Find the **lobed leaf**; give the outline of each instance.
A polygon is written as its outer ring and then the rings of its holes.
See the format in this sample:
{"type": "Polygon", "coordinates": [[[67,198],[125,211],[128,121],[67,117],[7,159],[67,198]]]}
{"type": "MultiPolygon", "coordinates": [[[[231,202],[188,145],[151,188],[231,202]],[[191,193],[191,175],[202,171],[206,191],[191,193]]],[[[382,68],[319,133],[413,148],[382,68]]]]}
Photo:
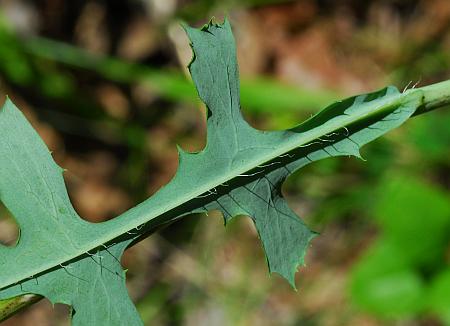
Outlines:
{"type": "Polygon", "coordinates": [[[17,220],[21,231],[20,239],[14,248],[0,247],[0,299],[30,293],[41,294],[53,302],[61,302],[71,305],[75,311],[73,325],[137,325],[142,324],[126,292],[123,272],[119,261],[124,249],[159,228],[188,214],[218,209],[222,212],[226,222],[238,215],[247,215],[253,220],[265,251],[270,272],[277,272],[295,286],[294,276],[298,266],[304,263],[305,250],[316,233],[310,230],[288,206],[281,193],[281,185],[289,175],[309,163],[333,156],[352,155],[358,157],[360,147],[403,123],[423,105],[424,95],[420,88],[401,93],[396,88],[389,87],[376,92],[349,98],[331,105],[310,119],[296,127],[285,131],[263,131],[252,128],[243,118],[240,110],[238,69],[234,39],[229,22],[218,24],[211,22],[200,29],[184,26],[195,54],[189,68],[200,97],[207,107],[207,146],[199,153],[188,153],[179,148],[179,167],[173,179],[153,196],[115,219],[99,224],[92,224],[80,219],[70,204],[61,173],[44,144],[16,107],[8,99],[0,113],[0,199],[17,220]]]}

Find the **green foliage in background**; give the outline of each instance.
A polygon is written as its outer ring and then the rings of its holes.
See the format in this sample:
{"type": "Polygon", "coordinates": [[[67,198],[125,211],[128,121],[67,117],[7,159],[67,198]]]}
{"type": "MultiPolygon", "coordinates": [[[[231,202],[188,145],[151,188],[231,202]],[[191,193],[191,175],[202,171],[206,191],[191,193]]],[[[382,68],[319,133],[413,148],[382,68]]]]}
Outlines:
{"type": "MultiPolygon", "coordinates": [[[[10,81],[21,86],[37,85],[44,95],[54,98],[61,98],[74,97],[77,90],[70,74],[57,67],[58,63],[96,73],[107,80],[123,84],[140,83],[145,84],[155,94],[169,100],[187,103],[197,103],[198,99],[193,84],[181,72],[168,69],[156,68],[128,62],[117,58],[99,56],[71,45],[39,37],[19,38],[13,33],[0,14],[0,43],[9,46],[0,46],[0,54],[5,60],[0,63],[0,69],[10,81]]],[[[314,110],[319,109],[337,98],[339,94],[330,90],[324,90],[304,89],[280,83],[270,78],[260,78],[247,79],[242,82],[241,99],[242,103],[248,111],[269,113],[274,110],[284,114],[297,111],[301,106],[314,110]]]]}
{"type": "Polygon", "coordinates": [[[450,322],[448,318],[450,309],[448,292],[444,294],[447,288],[449,265],[445,262],[449,244],[450,222],[450,202],[448,194],[444,191],[420,181],[415,177],[402,177],[393,175],[380,183],[374,197],[376,202],[373,214],[376,218],[382,233],[353,269],[351,292],[354,299],[361,307],[382,317],[391,318],[410,317],[426,311],[438,314],[443,320],[450,322]]]}

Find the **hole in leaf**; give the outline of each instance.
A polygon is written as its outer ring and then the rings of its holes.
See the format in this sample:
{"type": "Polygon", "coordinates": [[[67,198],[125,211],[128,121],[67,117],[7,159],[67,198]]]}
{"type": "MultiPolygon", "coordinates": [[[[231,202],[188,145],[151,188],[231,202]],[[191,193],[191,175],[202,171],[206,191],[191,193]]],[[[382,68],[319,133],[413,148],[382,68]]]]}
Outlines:
{"type": "Polygon", "coordinates": [[[56,303],[53,307],[52,316],[55,321],[54,325],[68,325],[70,313],[71,314],[72,307],[69,305],[58,303],[56,303]]]}
{"type": "Polygon", "coordinates": [[[0,245],[12,247],[17,243],[19,235],[19,228],[15,220],[5,206],[0,201],[0,245]]]}

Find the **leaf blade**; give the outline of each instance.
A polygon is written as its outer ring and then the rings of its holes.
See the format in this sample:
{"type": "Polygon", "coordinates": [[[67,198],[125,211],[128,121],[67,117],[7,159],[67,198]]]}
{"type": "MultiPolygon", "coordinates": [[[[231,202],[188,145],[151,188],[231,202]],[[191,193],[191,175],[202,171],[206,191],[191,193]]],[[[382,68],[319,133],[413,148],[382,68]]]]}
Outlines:
{"type": "MultiPolygon", "coordinates": [[[[31,286],[27,291],[35,291],[66,302],[71,301],[61,293],[51,294],[44,291],[51,286],[41,288],[30,284],[36,277],[67,278],[69,268],[75,268],[82,277],[87,269],[87,275],[96,275],[103,273],[103,266],[94,273],[90,271],[94,252],[101,252],[107,255],[109,246],[123,249],[146,234],[191,213],[219,209],[227,220],[238,214],[248,214],[254,221],[267,256],[270,271],[279,273],[295,287],[294,278],[297,267],[303,263],[305,251],[315,234],[290,210],[281,193],[281,185],[288,176],[305,165],[327,157],[347,155],[360,156],[359,150],[361,146],[403,123],[424,103],[424,94],[419,88],[401,94],[394,88],[387,88],[380,91],[353,97],[331,105],[315,116],[291,130],[269,132],[254,129],[242,118],[239,101],[239,82],[234,40],[229,23],[225,21],[222,25],[211,22],[200,30],[185,28],[193,41],[194,59],[189,67],[200,96],[208,108],[208,136],[206,148],[198,153],[187,153],[179,148],[179,167],[173,179],[152,197],[113,220],[95,225],[85,222],[70,210],[69,218],[64,218],[64,226],[74,232],[64,241],[62,236],[56,237],[59,243],[74,243],[60,251],[49,245],[51,249],[28,251],[28,263],[22,263],[15,258],[14,250],[0,249],[0,298],[23,292],[23,285],[31,286]],[[23,266],[30,267],[27,271],[23,266]]],[[[19,119],[7,127],[16,136],[18,130],[25,128],[30,134],[30,142],[38,147],[40,151],[47,151],[44,168],[55,164],[42,142],[35,141],[36,135],[25,119],[19,119]]],[[[8,170],[13,164],[4,164],[3,158],[9,145],[0,141],[1,166],[8,170]]],[[[42,180],[60,180],[54,187],[60,193],[66,192],[61,177],[48,176],[42,180]]],[[[129,300],[121,280],[116,273],[115,286],[121,286],[120,295],[124,300],[129,300]]],[[[31,214],[12,208],[27,224],[32,218],[31,214]]],[[[52,197],[53,183],[47,183],[42,194],[52,197]]],[[[11,181],[4,182],[0,187],[0,197],[11,181]]],[[[23,246],[29,236],[24,236],[17,247],[23,246]]],[[[114,263],[110,268],[118,273],[119,264],[114,263]]],[[[61,218],[58,210],[53,209],[55,218],[61,218]]],[[[113,256],[118,263],[122,251],[113,256]]],[[[53,218],[51,213],[43,211],[48,218],[53,218]]],[[[105,299],[110,298],[111,294],[105,294],[105,299]]],[[[27,147],[21,144],[19,151],[27,147]]],[[[131,311],[132,321],[136,315],[131,311]]],[[[35,174],[41,173],[38,167],[35,174]]],[[[41,239],[48,242],[53,239],[41,239]]]]}

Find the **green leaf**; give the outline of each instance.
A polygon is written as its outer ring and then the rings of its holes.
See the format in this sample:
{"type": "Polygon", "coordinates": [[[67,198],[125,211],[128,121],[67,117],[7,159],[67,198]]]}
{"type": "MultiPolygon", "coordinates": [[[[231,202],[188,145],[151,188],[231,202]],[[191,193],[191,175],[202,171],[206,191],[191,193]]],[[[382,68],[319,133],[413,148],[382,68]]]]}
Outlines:
{"type": "Polygon", "coordinates": [[[8,99],[0,112],[0,128],[2,132],[0,139],[0,197],[2,201],[20,225],[20,239],[15,247],[0,247],[0,273],[2,282],[9,282],[9,286],[0,291],[0,297],[7,298],[26,293],[41,294],[54,303],[64,303],[72,306],[74,314],[73,325],[109,325],[114,324],[141,325],[140,320],[133,305],[128,296],[125,284],[125,275],[119,261],[123,251],[130,241],[130,239],[108,247],[92,248],[92,253],[78,249],[97,235],[91,224],[81,219],[74,210],[69,200],[62,176],[63,170],[54,162],[48,149],[20,112],[8,99]]]}
{"type": "Polygon", "coordinates": [[[303,263],[305,251],[314,235],[287,205],[281,193],[281,184],[290,174],[309,163],[333,156],[351,155],[359,157],[360,147],[403,123],[429,100],[433,103],[445,94],[447,82],[401,93],[391,86],[373,93],[352,97],[332,105],[297,127],[289,130],[272,132],[256,130],[243,119],[240,111],[238,70],[234,42],[229,22],[221,24],[211,22],[199,30],[185,26],[192,43],[194,58],[189,67],[200,97],[206,104],[208,111],[206,148],[198,153],[187,153],[179,148],[179,167],[173,179],[150,198],[116,218],[103,223],[92,224],[80,219],[70,204],[59,167],[55,164],[48,150],[33,129],[13,104],[8,100],[0,113],[0,199],[17,220],[21,231],[20,241],[12,248],[0,247],[0,299],[28,293],[42,294],[54,302],[71,304],[75,311],[73,322],[77,325],[93,324],[97,325],[142,324],[126,293],[124,277],[119,261],[124,249],[161,227],[191,213],[219,209],[227,222],[236,215],[248,215],[254,221],[263,245],[270,271],[279,273],[293,285],[296,268],[303,263]]]}
{"type": "Polygon", "coordinates": [[[450,230],[450,202],[447,193],[438,188],[421,181],[414,177],[408,176],[390,175],[381,183],[376,195],[375,215],[383,232],[383,236],[396,245],[402,253],[403,257],[408,260],[411,266],[428,270],[433,270],[442,263],[442,258],[445,254],[446,247],[450,230]],[[426,216],[426,223],[423,222],[426,216]]]}
{"type": "Polygon", "coordinates": [[[226,221],[237,215],[247,215],[253,219],[263,244],[270,271],[279,273],[294,286],[294,278],[298,265],[302,265],[306,247],[314,235],[287,205],[281,194],[281,186],[286,177],[296,170],[311,162],[331,156],[350,155],[360,156],[358,148],[402,123],[413,113],[422,98],[417,94],[402,102],[387,105],[386,110],[376,117],[370,117],[363,122],[356,119],[353,124],[340,122],[355,113],[364,112],[364,106],[374,101],[399,95],[398,91],[391,87],[374,93],[351,98],[330,106],[314,117],[298,127],[291,130],[276,132],[267,132],[254,129],[243,120],[240,112],[238,76],[234,42],[228,21],[222,25],[216,25],[211,22],[200,30],[186,27],[194,52],[194,59],[189,68],[201,98],[208,108],[208,136],[206,149],[197,155],[182,153],[180,168],[185,168],[185,175],[191,175],[198,171],[193,180],[211,177],[211,173],[227,176],[226,181],[233,180],[231,184],[219,185],[211,194],[214,200],[204,206],[205,210],[221,209],[226,221]],[[248,173],[240,175],[235,169],[243,165],[254,169],[248,173]],[[275,152],[286,145],[284,152],[273,160],[275,152]],[[322,129],[322,138],[312,136],[307,140],[318,129],[322,129]],[[332,126],[334,121],[341,127],[330,127],[326,133],[327,125],[332,126]],[[259,162],[253,164],[255,157],[260,158],[259,162]]]}
{"type": "Polygon", "coordinates": [[[410,316],[416,314],[425,308],[425,304],[438,312],[445,314],[447,310],[443,309],[445,301],[440,297],[445,291],[438,291],[438,285],[445,285],[445,278],[441,281],[435,280],[429,295],[434,299],[425,300],[425,289],[423,277],[420,272],[425,273],[439,269],[442,263],[448,241],[450,206],[447,194],[438,188],[433,187],[410,176],[389,175],[380,185],[375,194],[376,201],[375,210],[377,219],[383,233],[353,268],[350,287],[353,300],[362,308],[379,316],[389,318],[410,316]]]}
{"type": "Polygon", "coordinates": [[[416,271],[410,268],[408,260],[403,253],[403,248],[400,248],[389,239],[384,238],[380,238],[364,255],[353,268],[350,280],[350,291],[353,301],[361,308],[380,317],[387,318],[396,318],[410,316],[418,312],[422,309],[424,300],[423,300],[425,288],[420,274],[416,271]]]}

